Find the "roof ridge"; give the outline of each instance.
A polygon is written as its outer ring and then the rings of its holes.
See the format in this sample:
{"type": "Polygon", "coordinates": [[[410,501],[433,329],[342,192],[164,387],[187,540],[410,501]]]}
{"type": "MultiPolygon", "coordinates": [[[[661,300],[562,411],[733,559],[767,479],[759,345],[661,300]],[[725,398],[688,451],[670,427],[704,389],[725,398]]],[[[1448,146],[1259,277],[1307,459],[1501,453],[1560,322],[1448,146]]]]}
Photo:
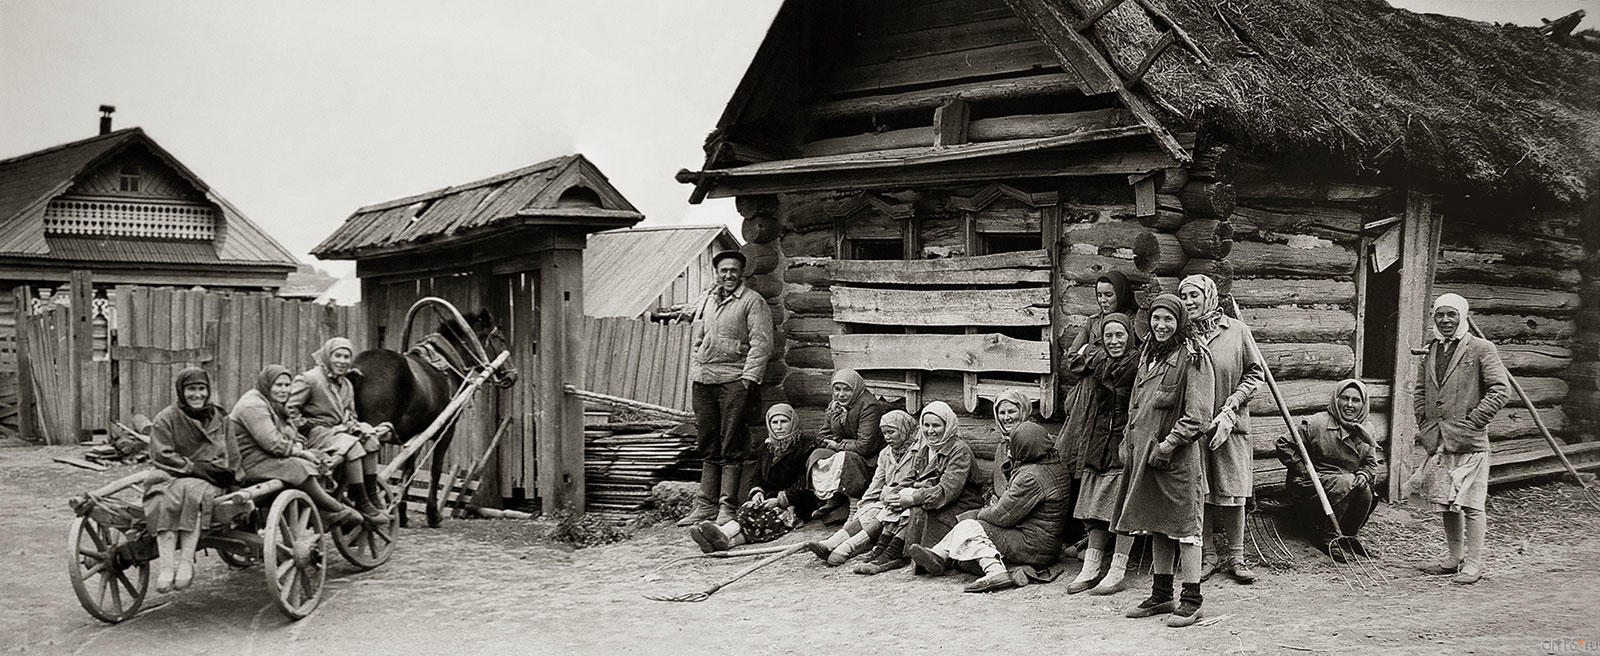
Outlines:
{"type": "Polygon", "coordinates": [[[72,147],[88,144],[102,139],[119,138],[143,133],[142,127],[135,126],[75,141],[64,143],[5,159],[0,159],[0,167],[37,156],[56,152],[72,147]]]}
{"type": "Polygon", "coordinates": [[[461,184],[448,186],[430,191],[359,207],[354,214],[385,210],[439,197],[516,178],[523,177],[532,173],[554,169],[581,155],[575,154],[568,154],[546,160],[508,172],[461,184]]]}

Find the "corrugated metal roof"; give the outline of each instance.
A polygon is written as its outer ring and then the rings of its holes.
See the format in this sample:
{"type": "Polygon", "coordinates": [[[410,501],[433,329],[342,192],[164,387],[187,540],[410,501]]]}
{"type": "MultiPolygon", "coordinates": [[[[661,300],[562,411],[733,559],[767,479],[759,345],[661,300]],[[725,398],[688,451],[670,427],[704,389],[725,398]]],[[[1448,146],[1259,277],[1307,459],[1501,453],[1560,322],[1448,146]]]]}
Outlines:
{"type": "Polygon", "coordinates": [[[452,238],[515,217],[540,216],[563,219],[575,225],[589,225],[602,218],[614,226],[617,221],[637,221],[643,217],[607,180],[603,174],[581,154],[563,156],[488,178],[359,208],[341,226],[311,252],[320,258],[355,258],[380,250],[393,250],[452,238]],[[600,199],[601,208],[591,208],[590,216],[562,213],[560,196],[573,187],[586,187],[600,199]]]}
{"type": "Polygon", "coordinates": [[[650,309],[651,303],[666,290],[686,267],[694,264],[707,245],[721,238],[729,248],[737,248],[738,242],[725,226],[692,225],[688,226],[658,226],[606,231],[590,234],[584,254],[584,314],[594,317],[635,317],[650,309]]]}
{"type": "MultiPolygon", "coordinates": [[[[42,213],[48,201],[69,189],[73,183],[127,148],[140,145],[173,169],[220,209],[222,221],[215,244],[204,245],[211,250],[211,262],[291,266],[299,263],[296,257],[201,180],[136,126],[0,161],[0,253],[55,259],[78,259],[52,253],[48,244],[57,238],[45,236],[42,213]]],[[[120,252],[151,254],[146,247],[133,240],[120,252]]],[[[98,241],[108,244],[119,244],[126,240],[104,239],[98,241]]],[[[174,256],[188,257],[197,256],[185,250],[186,255],[174,252],[174,256]]]]}

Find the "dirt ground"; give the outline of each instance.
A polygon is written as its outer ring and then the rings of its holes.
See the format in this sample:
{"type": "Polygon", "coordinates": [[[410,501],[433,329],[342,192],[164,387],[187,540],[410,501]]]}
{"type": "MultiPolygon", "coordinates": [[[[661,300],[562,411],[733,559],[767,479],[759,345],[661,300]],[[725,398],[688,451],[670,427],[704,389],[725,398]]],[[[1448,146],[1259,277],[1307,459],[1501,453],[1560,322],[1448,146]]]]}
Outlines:
{"type": "MultiPolygon", "coordinates": [[[[627,542],[576,551],[539,539],[542,529],[531,523],[506,520],[448,521],[442,529],[405,529],[393,560],[373,572],[357,573],[335,555],[321,608],[303,621],[290,622],[279,613],[264,585],[260,568],[229,570],[212,554],[202,554],[195,584],[183,592],[151,595],[142,614],[114,627],[93,619],[79,607],[66,576],[67,497],[123,475],[127,468],[95,473],[51,463],[50,456],[72,454],[68,448],[0,447],[0,575],[6,583],[0,607],[0,650],[34,654],[222,654],[451,653],[683,653],[704,650],[744,654],[903,653],[929,650],[1130,654],[1197,652],[1232,654],[1389,653],[1590,653],[1600,635],[1594,600],[1600,572],[1600,515],[1576,503],[1570,487],[1549,486],[1495,498],[1489,575],[1476,586],[1458,587],[1410,568],[1439,549],[1443,539],[1432,524],[1404,509],[1382,507],[1368,530],[1394,582],[1377,590],[1350,590],[1329,561],[1297,542],[1295,568],[1263,572],[1256,586],[1213,580],[1203,588],[1210,625],[1170,630],[1158,619],[1128,620],[1121,613],[1140,599],[1149,576],[1137,576],[1134,588],[1111,597],[1068,596],[1062,582],[985,595],[961,594],[967,574],[931,580],[902,571],[866,578],[798,554],[730,586],[701,604],[645,601],[641,594],[691,592],[732,574],[749,561],[690,561],[645,578],[658,563],[697,551],[678,529],[653,526],[627,542]]],[[[808,539],[824,530],[808,526],[798,537],[808,539]]]]}

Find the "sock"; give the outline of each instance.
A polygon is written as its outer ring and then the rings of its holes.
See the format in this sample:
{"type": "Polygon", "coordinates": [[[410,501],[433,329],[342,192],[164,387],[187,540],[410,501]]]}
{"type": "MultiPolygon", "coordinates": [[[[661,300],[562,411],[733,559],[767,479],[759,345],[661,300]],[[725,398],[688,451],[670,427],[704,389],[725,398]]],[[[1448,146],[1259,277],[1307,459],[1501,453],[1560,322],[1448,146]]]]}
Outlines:
{"type": "Polygon", "coordinates": [[[1237,564],[1243,564],[1244,550],[1244,513],[1245,509],[1243,505],[1217,508],[1227,542],[1227,548],[1223,555],[1227,557],[1230,562],[1237,564]]]}
{"type": "Polygon", "coordinates": [[[1486,531],[1486,518],[1484,510],[1464,509],[1461,514],[1465,516],[1465,538],[1463,568],[1470,566],[1481,570],[1484,564],[1484,546],[1486,531]]]}
{"type": "Polygon", "coordinates": [[[1152,572],[1157,575],[1166,575],[1170,581],[1174,566],[1174,560],[1175,542],[1170,538],[1160,535],[1151,535],[1152,565],[1152,572]]]}
{"type": "Polygon", "coordinates": [[[904,541],[898,537],[894,537],[890,541],[878,560],[885,563],[903,559],[904,541]]]}
{"type": "Polygon", "coordinates": [[[1178,543],[1178,547],[1180,566],[1180,576],[1186,586],[1192,583],[1198,586],[1201,574],[1202,548],[1198,545],[1178,543]]]}
{"type": "Polygon", "coordinates": [[[1184,605],[1191,605],[1197,609],[1203,604],[1203,598],[1200,588],[1200,583],[1196,582],[1186,582],[1182,584],[1182,590],[1180,596],[1180,602],[1184,605]]]}
{"type": "Polygon", "coordinates": [[[836,555],[842,558],[847,558],[857,553],[870,542],[870,536],[867,532],[862,531],[844,540],[838,545],[832,548],[830,556],[836,555]]]}
{"type": "Polygon", "coordinates": [[[1083,555],[1083,565],[1078,576],[1074,579],[1074,583],[1087,583],[1093,581],[1098,577],[1102,561],[1102,551],[1097,548],[1091,547],[1086,549],[1083,555]]]}
{"type": "MultiPolygon", "coordinates": [[[[845,529],[840,529],[826,539],[821,542],[823,546],[831,551],[836,549],[852,537],[845,529]]],[[[864,531],[856,535],[865,535],[864,531]]]]}
{"type": "Polygon", "coordinates": [[[979,565],[983,569],[985,576],[1006,573],[1007,569],[1002,561],[998,559],[990,557],[983,557],[978,560],[979,565]]]}
{"type": "Polygon", "coordinates": [[[718,530],[721,531],[724,536],[731,540],[742,532],[742,526],[737,522],[728,522],[728,523],[718,526],[718,530]]]}
{"type": "Polygon", "coordinates": [[[1125,553],[1114,553],[1110,562],[1110,566],[1106,574],[1101,580],[1097,587],[1109,587],[1119,584],[1125,576],[1128,562],[1128,555],[1125,553]]]}
{"type": "Polygon", "coordinates": [[[1204,504],[1202,514],[1202,529],[1200,534],[1203,557],[1203,562],[1215,566],[1219,560],[1214,540],[1218,507],[1211,504],[1204,504]]]}
{"type": "Polygon", "coordinates": [[[1172,600],[1173,596],[1173,574],[1162,574],[1153,574],[1151,595],[1149,601],[1157,603],[1163,603],[1172,600]]]}
{"type": "Polygon", "coordinates": [[[377,475],[375,474],[363,474],[362,481],[363,487],[368,499],[373,501],[376,504],[380,498],[377,480],[377,475]]]}

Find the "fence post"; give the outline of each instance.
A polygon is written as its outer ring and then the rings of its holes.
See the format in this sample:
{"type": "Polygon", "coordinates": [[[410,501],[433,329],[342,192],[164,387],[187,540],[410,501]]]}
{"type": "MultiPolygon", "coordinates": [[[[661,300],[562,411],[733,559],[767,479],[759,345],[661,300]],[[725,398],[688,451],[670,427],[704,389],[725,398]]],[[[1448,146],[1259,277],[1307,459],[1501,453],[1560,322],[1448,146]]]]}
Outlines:
{"type": "Polygon", "coordinates": [[[69,323],[71,338],[69,375],[71,379],[71,393],[69,419],[69,436],[81,443],[89,436],[83,419],[86,382],[96,378],[89,369],[93,360],[93,294],[91,273],[86,270],[73,270],[70,275],[70,291],[71,315],[69,323]]]}
{"type": "Polygon", "coordinates": [[[19,433],[27,439],[43,442],[43,435],[40,430],[31,359],[29,353],[28,326],[29,310],[31,303],[31,291],[28,285],[19,285],[13,288],[14,306],[14,327],[16,342],[18,405],[17,409],[19,433]]]}

